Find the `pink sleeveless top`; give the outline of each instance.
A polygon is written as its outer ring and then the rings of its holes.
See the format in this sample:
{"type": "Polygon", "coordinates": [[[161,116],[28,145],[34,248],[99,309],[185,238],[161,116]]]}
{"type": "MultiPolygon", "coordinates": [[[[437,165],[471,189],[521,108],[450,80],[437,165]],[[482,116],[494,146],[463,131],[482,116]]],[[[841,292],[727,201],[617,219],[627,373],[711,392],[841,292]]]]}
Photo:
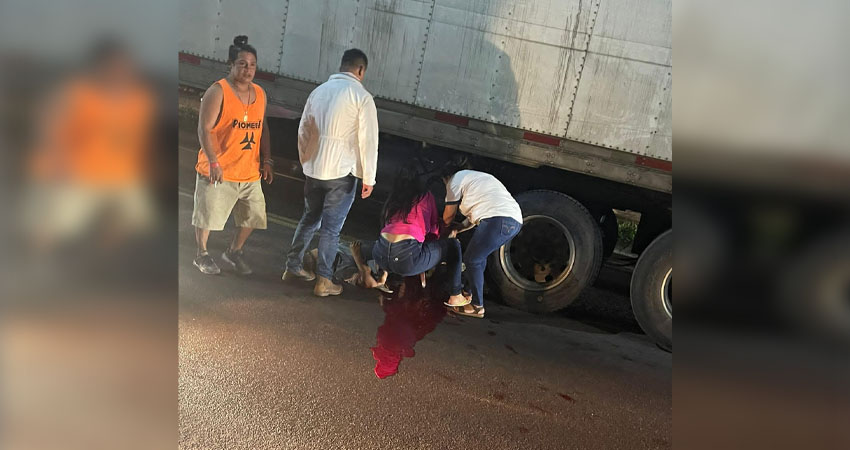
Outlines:
{"type": "Polygon", "coordinates": [[[390,221],[380,232],[400,235],[410,235],[420,242],[424,242],[427,235],[432,234],[435,238],[439,237],[439,220],[435,200],[432,194],[428,191],[412,209],[404,220],[399,216],[393,217],[390,221]]]}

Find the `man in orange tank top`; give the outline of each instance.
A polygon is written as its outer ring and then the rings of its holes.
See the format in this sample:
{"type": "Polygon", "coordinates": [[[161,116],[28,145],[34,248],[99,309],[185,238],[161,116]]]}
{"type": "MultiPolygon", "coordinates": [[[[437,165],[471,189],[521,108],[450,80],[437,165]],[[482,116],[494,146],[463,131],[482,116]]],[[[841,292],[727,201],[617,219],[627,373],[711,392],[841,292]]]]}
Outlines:
{"type": "Polygon", "coordinates": [[[212,85],[204,94],[200,108],[198,132],[201,145],[196,166],[197,174],[192,222],[196,228],[197,256],[193,263],[204,274],[217,274],[221,270],[206,249],[210,230],[221,231],[232,211],[237,230],[228,249],[222,255],[222,260],[242,275],[253,272],[243,258],[242,247],[254,229],[265,229],[267,225],[265,201],[260,184],[260,178],[270,183],[274,180],[268,129],[265,118],[266,96],[262,88],[252,82],[256,71],[257,51],[247,43],[247,36],[237,36],[229,49],[228,62],[231,68],[228,76],[212,85]]]}
{"type": "Polygon", "coordinates": [[[156,216],[149,189],[150,142],[155,120],[156,101],[150,87],[139,70],[131,49],[113,37],[100,37],[94,45],[86,70],[64,81],[47,95],[36,125],[37,136],[33,155],[28,162],[31,185],[24,211],[24,225],[36,253],[49,253],[67,244],[74,243],[96,230],[96,244],[113,250],[128,242],[129,238],[145,234],[153,224],[156,216]]]}

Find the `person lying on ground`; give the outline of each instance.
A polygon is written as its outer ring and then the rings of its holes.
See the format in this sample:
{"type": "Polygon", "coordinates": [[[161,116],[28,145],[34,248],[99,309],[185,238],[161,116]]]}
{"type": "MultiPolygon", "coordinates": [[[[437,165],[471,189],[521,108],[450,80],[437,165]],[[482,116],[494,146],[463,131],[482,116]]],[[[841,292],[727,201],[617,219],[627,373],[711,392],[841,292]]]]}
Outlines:
{"type": "MultiPolygon", "coordinates": [[[[376,288],[386,293],[393,294],[392,290],[386,287],[386,281],[389,274],[385,271],[381,271],[373,260],[369,260],[364,262],[367,267],[367,272],[365,278],[360,272],[354,256],[339,248],[332,265],[333,273],[332,281],[337,284],[345,283],[368,289],[376,288]]],[[[305,254],[304,263],[304,269],[311,271],[315,270],[318,259],[318,249],[314,249],[305,254]]]]}
{"type": "Polygon", "coordinates": [[[461,281],[461,249],[459,241],[453,238],[439,239],[440,225],[435,199],[428,190],[424,170],[420,161],[413,161],[401,167],[395,179],[393,189],[383,208],[382,215],[383,227],[378,241],[355,242],[350,246],[362,278],[366,280],[369,276],[367,268],[362,262],[370,258],[375,260],[380,268],[402,276],[420,275],[446,261],[451,286],[449,302],[453,305],[466,305],[470,300],[463,296],[461,281]]]}

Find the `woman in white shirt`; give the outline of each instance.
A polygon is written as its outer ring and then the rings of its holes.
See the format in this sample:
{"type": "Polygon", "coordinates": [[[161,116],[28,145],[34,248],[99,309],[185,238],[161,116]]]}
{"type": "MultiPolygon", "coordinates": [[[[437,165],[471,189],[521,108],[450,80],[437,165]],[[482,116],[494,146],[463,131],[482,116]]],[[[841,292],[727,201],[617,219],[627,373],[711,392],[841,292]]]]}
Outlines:
{"type": "Polygon", "coordinates": [[[522,226],[523,217],[519,205],[500,181],[490,174],[471,170],[461,170],[455,165],[449,165],[442,174],[446,187],[446,203],[443,215],[443,221],[447,226],[451,224],[458,210],[466,217],[462,225],[454,227],[460,232],[477,226],[473,236],[463,252],[463,261],[467,267],[464,273],[468,288],[472,291],[472,303],[465,306],[447,304],[453,307],[456,313],[482,319],[485,311],[483,305],[483,286],[487,257],[518,234],[522,226]]]}

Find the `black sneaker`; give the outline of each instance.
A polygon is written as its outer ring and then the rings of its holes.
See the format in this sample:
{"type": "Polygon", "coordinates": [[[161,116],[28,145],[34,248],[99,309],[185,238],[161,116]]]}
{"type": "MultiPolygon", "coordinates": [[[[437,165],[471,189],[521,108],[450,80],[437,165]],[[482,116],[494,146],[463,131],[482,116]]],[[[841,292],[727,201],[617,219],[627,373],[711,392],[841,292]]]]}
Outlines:
{"type": "Polygon", "coordinates": [[[228,250],[222,253],[222,257],[223,261],[231,265],[234,270],[238,273],[242,275],[250,275],[252,271],[243,258],[243,253],[242,248],[238,250],[228,250]]]}
{"type": "Polygon", "coordinates": [[[211,256],[206,252],[204,252],[196,257],[193,262],[193,265],[199,269],[202,273],[207,274],[220,274],[220,269],[215,262],[211,256]]]}

